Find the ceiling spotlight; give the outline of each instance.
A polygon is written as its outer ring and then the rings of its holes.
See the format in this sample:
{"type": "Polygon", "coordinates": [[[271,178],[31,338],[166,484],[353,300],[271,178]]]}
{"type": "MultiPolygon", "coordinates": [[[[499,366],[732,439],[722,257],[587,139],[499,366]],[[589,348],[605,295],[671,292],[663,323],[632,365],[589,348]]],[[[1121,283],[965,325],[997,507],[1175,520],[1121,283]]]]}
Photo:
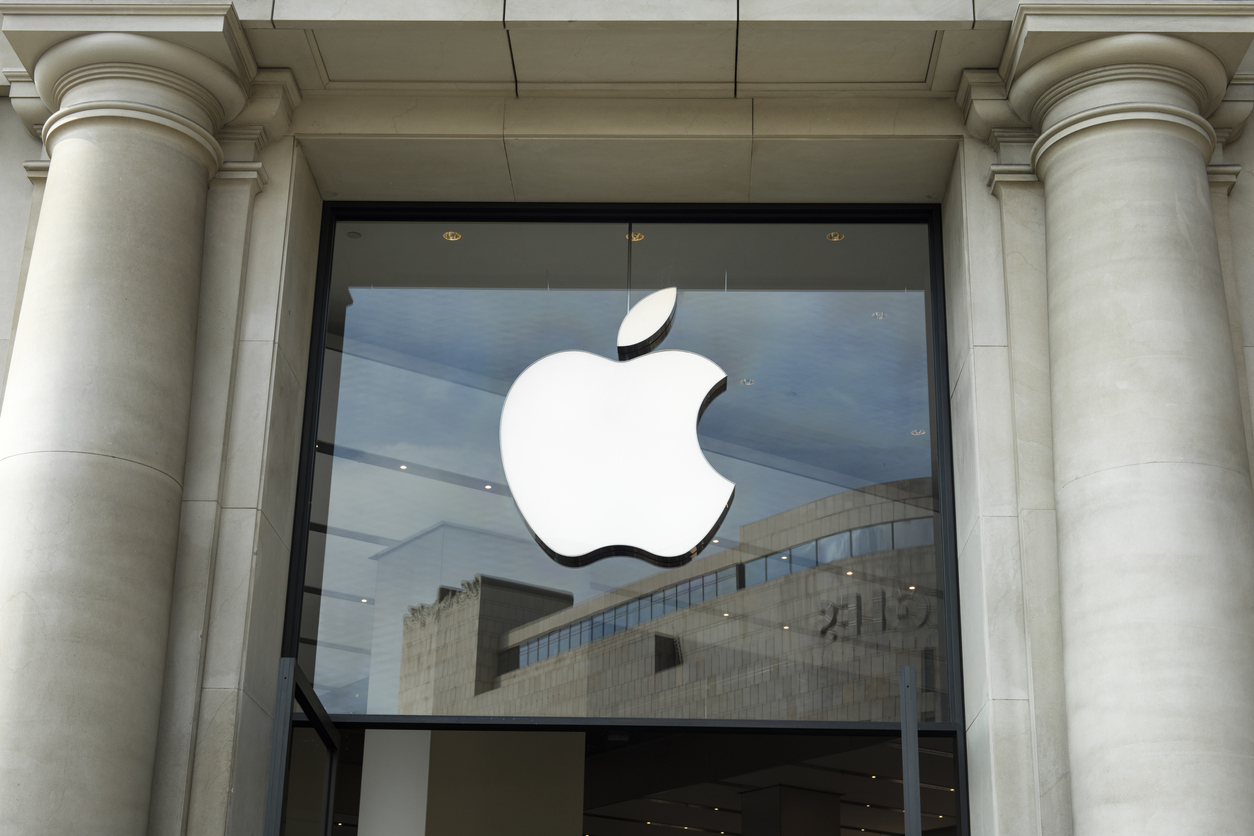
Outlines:
{"type": "Polygon", "coordinates": [[[921,436],[926,435],[927,430],[914,430],[910,432],[912,436],[921,436]]]}
{"type": "Polygon", "coordinates": [[[717,539],[713,539],[711,542],[715,544],[719,544],[719,540],[717,539]]]}
{"type": "Polygon", "coordinates": [[[851,576],[854,573],[851,571],[847,571],[846,574],[851,576]]]}
{"type": "Polygon", "coordinates": [[[875,312],[871,314],[873,319],[882,320],[886,317],[884,312],[875,312]]]}
{"type": "Polygon", "coordinates": [[[445,240],[452,241],[456,241],[461,239],[462,235],[455,231],[446,231],[442,236],[445,240]]]}
{"type": "Polygon", "coordinates": [[[745,379],[740,379],[739,383],[742,385],[751,386],[755,383],[754,379],[744,378],[745,379]]]}
{"type": "Polygon", "coordinates": [[[347,232],[347,237],[351,239],[359,239],[362,235],[358,232],[354,231],[347,232]]]}
{"type": "Polygon", "coordinates": [[[368,599],[361,599],[361,602],[364,603],[368,603],[368,599]]]}
{"type": "Polygon", "coordinates": [[[489,484],[490,485],[485,485],[485,490],[491,490],[492,488],[493,487],[489,484]]]}
{"type": "Polygon", "coordinates": [[[401,470],[405,470],[407,469],[407,465],[401,465],[400,468],[401,470]]]}
{"type": "Polygon", "coordinates": [[[789,626],[788,625],[784,625],[783,628],[784,630],[788,630],[789,628],[789,626]]]}
{"type": "Polygon", "coordinates": [[[846,237],[843,233],[835,232],[830,232],[825,236],[828,241],[836,242],[842,240],[846,237]]]}
{"type": "Polygon", "coordinates": [[[643,233],[637,232],[633,232],[626,236],[629,240],[633,242],[637,242],[642,241],[645,237],[643,233]]]}
{"type": "Polygon", "coordinates": [[[908,589],[913,591],[917,587],[913,586],[909,586],[908,589]]]}
{"type": "Polygon", "coordinates": [[[724,618],[725,617],[729,617],[729,613],[723,613],[724,618]]]}

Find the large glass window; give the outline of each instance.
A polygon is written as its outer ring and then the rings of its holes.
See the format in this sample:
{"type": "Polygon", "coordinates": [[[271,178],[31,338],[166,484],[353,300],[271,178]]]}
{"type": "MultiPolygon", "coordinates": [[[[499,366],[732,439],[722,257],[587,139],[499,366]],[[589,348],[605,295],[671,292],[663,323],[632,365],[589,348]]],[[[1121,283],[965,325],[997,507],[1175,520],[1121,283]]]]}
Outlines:
{"type": "MultiPolygon", "coordinates": [[[[941,513],[929,226],[923,222],[661,222],[643,209],[639,217],[573,222],[467,220],[464,214],[437,221],[339,221],[334,228],[316,440],[297,662],[331,715],[628,718],[758,721],[897,721],[899,666],[917,668],[919,720],[951,721],[951,620],[941,513]],[[499,426],[505,397],[523,370],[550,354],[577,349],[619,363],[616,347],[619,325],[633,304],[667,286],[679,289],[672,327],[654,353],[680,350],[704,356],[726,372],[726,389],[706,406],[695,431],[709,466],[735,485],[733,501],[707,544],[682,565],[665,568],[633,556],[612,556],[572,569],[546,554],[520,513],[502,463],[499,426]]],[[[591,501],[612,508],[624,488],[614,472],[600,472],[581,486],[591,501]]],[[[682,472],[661,472],[658,480],[683,479],[682,472]]]]}

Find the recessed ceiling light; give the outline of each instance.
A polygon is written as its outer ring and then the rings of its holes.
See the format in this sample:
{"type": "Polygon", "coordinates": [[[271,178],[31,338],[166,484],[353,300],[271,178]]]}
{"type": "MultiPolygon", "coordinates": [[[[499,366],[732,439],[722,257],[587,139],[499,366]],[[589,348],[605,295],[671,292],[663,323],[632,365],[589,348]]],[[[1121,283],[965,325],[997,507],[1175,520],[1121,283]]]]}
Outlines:
{"type": "Polygon", "coordinates": [[[490,485],[485,485],[485,490],[491,490],[492,488],[493,487],[489,484],[490,485]]]}
{"type": "Polygon", "coordinates": [[[826,239],[833,242],[844,240],[845,236],[843,233],[836,232],[831,232],[826,235],[826,239]]]}
{"type": "Polygon", "coordinates": [[[783,560],[787,560],[788,558],[787,554],[780,557],[783,560]]]}
{"type": "Polygon", "coordinates": [[[713,538],[712,543],[716,544],[720,543],[718,539],[714,539],[713,538]]]}
{"type": "Polygon", "coordinates": [[[871,314],[873,319],[882,320],[886,317],[884,312],[875,312],[871,314]]]}
{"type": "Polygon", "coordinates": [[[729,613],[723,613],[724,618],[725,617],[729,617],[729,613]]]}
{"type": "Polygon", "coordinates": [[[783,629],[788,630],[789,628],[789,626],[784,624],[783,629]]]}
{"type": "Polygon", "coordinates": [[[406,470],[407,468],[407,466],[405,465],[401,465],[400,468],[402,470],[406,470]]]}
{"type": "Polygon", "coordinates": [[[347,232],[347,237],[351,239],[359,239],[362,235],[358,232],[354,231],[347,232]]]}
{"type": "Polygon", "coordinates": [[[445,240],[452,241],[456,241],[461,239],[462,235],[455,231],[446,231],[442,236],[445,240]]]}
{"type": "Polygon", "coordinates": [[[368,599],[364,599],[364,598],[360,600],[363,603],[368,603],[368,599]]]}
{"type": "Polygon", "coordinates": [[[633,232],[626,236],[629,240],[633,242],[637,242],[642,241],[645,237],[643,233],[637,232],[633,232]]]}
{"type": "Polygon", "coordinates": [[[921,436],[926,435],[927,430],[914,430],[910,432],[912,436],[921,436]]]}
{"type": "Polygon", "coordinates": [[[754,379],[745,378],[738,381],[742,385],[751,386],[755,383],[754,379]]]}
{"type": "Polygon", "coordinates": [[[872,775],[871,778],[874,779],[878,776],[872,775]]]}
{"type": "Polygon", "coordinates": [[[847,571],[846,574],[849,575],[853,575],[853,572],[851,571],[847,571]]]}

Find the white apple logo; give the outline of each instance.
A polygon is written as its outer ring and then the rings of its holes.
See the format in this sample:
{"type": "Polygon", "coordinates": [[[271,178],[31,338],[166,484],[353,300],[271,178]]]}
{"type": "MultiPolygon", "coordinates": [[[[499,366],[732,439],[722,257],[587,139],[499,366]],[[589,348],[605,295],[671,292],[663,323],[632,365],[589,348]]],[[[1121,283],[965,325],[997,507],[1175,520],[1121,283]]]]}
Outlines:
{"type": "Polygon", "coordinates": [[[542,358],[520,373],[506,396],[500,424],[500,445],[506,478],[520,512],[540,546],[559,564],[575,567],[614,555],[637,557],[664,568],[684,565],[708,544],[729,510],[736,486],[713,469],[699,448],[696,426],[707,404],[726,388],[726,373],[709,359],[687,351],[649,352],[669,334],[678,297],[675,287],[650,294],[634,306],[623,320],[618,337],[619,363],[584,351],[563,351],[542,358]]]}

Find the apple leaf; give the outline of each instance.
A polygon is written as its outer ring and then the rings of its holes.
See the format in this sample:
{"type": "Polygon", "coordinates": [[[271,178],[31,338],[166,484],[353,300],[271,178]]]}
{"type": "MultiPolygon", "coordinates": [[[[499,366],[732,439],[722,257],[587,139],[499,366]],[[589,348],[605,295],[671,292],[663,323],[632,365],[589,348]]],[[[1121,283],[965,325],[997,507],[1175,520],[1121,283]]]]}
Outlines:
{"type": "Polygon", "coordinates": [[[677,300],[677,288],[671,287],[654,292],[636,303],[625,316],[619,329],[617,341],[619,360],[628,360],[649,352],[664,340],[672,326],[677,300]]]}

